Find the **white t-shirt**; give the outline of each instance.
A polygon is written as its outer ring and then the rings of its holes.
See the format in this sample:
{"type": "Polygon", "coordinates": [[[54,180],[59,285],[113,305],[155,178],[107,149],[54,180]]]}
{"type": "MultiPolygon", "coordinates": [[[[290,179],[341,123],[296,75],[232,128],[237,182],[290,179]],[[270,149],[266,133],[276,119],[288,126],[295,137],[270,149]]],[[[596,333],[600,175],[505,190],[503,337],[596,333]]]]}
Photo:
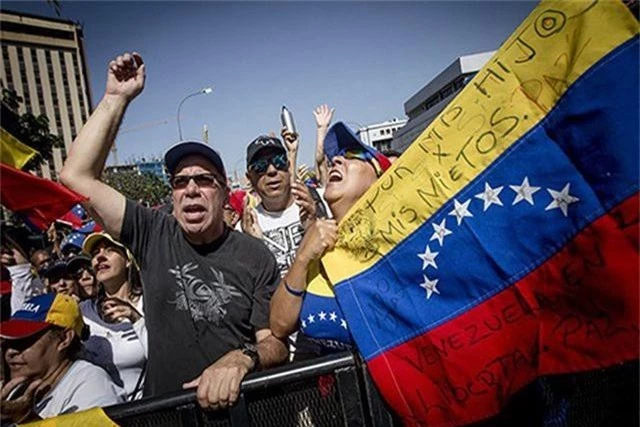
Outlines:
{"type": "MultiPolygon", "coordinates": [[[[148,356],[147,332],[144,317],[133,324],[129,322],[117,323],[109,323],[102,320],[99,315],[94,301],[87,300],[81,303],[80,307],[85,324],[89,326],[90,337],[84,344],[83,358],[105,369],[117,385],[123,387],[127,394],[127,400],[142,398],[143,372],[148,356]]],[[[143,313],[142,297],[134,307],[141,313],[143,313]]]]}
{"type": "Polygon", "coordinates": [[[292,205],[282,211],[272,212],[265,210],[262,204],[258,205],[256,208],[258,223],[263,233],[263,240],[271,252],[274,254],[282,275],[284,276],[290,266],[293,262],[298,247],[303,237],[304,230],[300,221],[299,207],[293,202],[292,205]]]}
{"type": "Polygon", "coordinates": [[[41,280],[32,274],[30,263],[26,263],[7,267],[12,281],[11,306],[11,310],[12,314],[22,308],[23,303],[27,300],[39,295],[43,293],[45,287],[41,280]]]}
{"type": "MultiPolygon", "coordinates": [[[[282,276],[284,276],[295,259],[295,254],[304,234],[304,229],[300,221],[300,210],[297,204],[294,202],[287,208],[281,211],[266,211],[261,203],[255,209],[257,215],[258,223],[263,233],[263,240],[275,257],[282,276]]],[[[326,205],[323,197],[324,193],[323,189],[318,188],[316,190],[320,196],[327,213],[331,218],[331,213],[326,205]]],[[[242,232],[241,224],[239,221],[235,229],[242,232]]]]}
{"type": "Polygon", "coordinates": [[[95,407],[102,407],[124,402],[124,391],[113,383],[108,375],[103,369],[84,360],[76,360],[69,368],[55,388],[35,405],[35,412],[42,418],[49,418],[64,414],[80,411],[95,407]]]}

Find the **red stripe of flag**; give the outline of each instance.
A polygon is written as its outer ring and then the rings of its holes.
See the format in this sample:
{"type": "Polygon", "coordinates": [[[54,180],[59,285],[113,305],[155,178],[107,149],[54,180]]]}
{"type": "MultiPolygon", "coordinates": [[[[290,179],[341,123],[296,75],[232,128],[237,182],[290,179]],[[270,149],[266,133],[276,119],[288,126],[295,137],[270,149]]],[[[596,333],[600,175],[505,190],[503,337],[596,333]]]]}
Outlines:
{"type": "Polygon", "coordinates": [[[26,215],[28,220],[43,231],[54,221],[69,211],[71,207],[87,198],[53,181],[41,178],[0,163],[0,203],[13,212],[26,215]]]}
{"type": "Polygon", "coordinates": [[[639,271],[638,245],[638,198],[636,194],[590,225],[544,264],[515,284],[484,303],[431,331],[372,359],[369,363],[370,370],[391,405],[399,410],[407,424],[449,425],[477,421],[498,413],[512,394],[539,376],[586,371],[613,365],[621,361],[639,359],[638,305],[639,271]],[[393,377],[412,378],[411,392],[400,395],[393,381],[393,377]],[[422,408],[421,413],[411,413],[411,408],[422,408]]]}

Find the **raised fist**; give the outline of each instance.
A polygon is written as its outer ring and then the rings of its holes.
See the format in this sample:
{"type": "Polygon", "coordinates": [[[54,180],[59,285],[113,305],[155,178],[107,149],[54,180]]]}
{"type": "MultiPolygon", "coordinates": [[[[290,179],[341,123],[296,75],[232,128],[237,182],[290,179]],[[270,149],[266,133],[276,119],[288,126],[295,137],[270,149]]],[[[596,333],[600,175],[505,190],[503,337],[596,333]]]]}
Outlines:
{"type": "Polygon", "coordinates": [[[106,90],[104,95],[122,96],[128,101],[134,99],[144,89],[145,73],[145,67],[142,58],[137,52],[131,53],[124,53],[113,60],[109,63],[106,90]]]}

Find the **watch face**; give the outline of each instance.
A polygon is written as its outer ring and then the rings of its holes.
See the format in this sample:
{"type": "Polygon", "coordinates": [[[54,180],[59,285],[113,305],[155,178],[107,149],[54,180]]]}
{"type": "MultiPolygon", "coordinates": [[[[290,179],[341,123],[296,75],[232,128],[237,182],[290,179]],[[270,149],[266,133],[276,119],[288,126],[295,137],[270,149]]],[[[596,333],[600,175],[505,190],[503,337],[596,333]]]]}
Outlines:
{"type": "Polygon", "coordinates": [[[243,345],[243,353],[247,354],[252,352],[257,354],[257,347],[253,344],[249,343],[243,345]]]}
{"type": "Polygon", "coordinates": [[[254,366],[253,365],[253,370],[257,369],[257,368],[259,364],[259,355],[256,346],[252,344],[245,344],[242,350],[242,354],[249,356],[253,362],[254,366]]]}

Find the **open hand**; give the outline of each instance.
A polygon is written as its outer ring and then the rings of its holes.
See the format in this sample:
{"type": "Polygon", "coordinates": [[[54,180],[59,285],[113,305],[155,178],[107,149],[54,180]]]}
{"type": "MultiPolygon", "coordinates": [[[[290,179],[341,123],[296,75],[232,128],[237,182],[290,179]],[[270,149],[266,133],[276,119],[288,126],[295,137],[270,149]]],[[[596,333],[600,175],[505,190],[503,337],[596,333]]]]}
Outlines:
{"type": "Polygon", "coordinates": [[[251,235],[261,240],[263,236],[263,232],[260,227],[255,209],[250,206],[249,202],[250,196],[245,197],[245,200],[241,222],[241,227],[243,232],[247,234],[251,235]]]}
{"type": "Polygon", "coordinates": [[[328,105],[323,104],[315,108],[313,112],[315,118],[316,124],[318,128],[328,128],[332,120],[335,109],[330,109],[328,105]]]}

